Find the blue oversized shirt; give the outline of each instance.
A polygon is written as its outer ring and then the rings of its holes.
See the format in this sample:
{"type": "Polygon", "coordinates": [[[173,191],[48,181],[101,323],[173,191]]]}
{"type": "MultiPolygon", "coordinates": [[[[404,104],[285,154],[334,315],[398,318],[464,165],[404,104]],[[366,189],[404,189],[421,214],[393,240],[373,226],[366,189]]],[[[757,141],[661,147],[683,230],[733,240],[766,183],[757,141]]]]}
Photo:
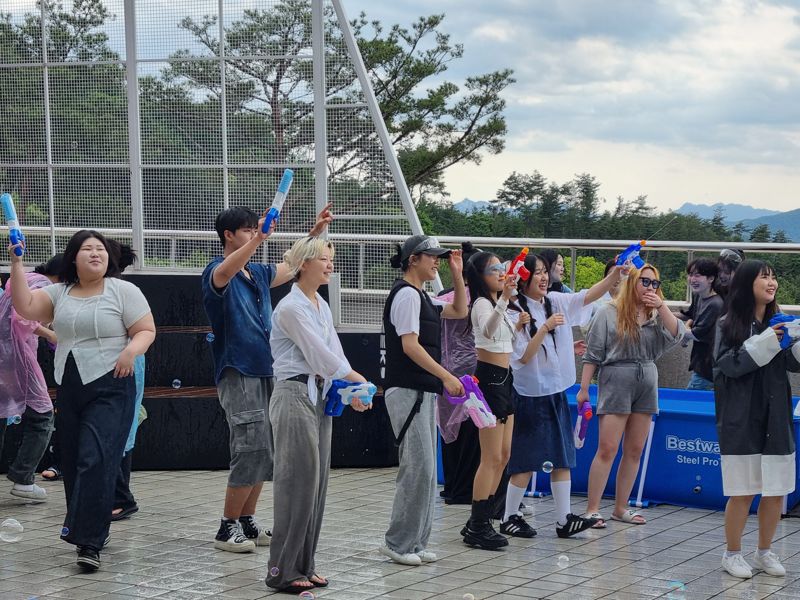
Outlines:
{"type": "Polygon", "coordinates": [[[248,279],[242,272],[237,273],[222,291],[215,289],[212,282],[212,271],[223,261],[223,257],[216,257],[206,267],[202,276],[203,302],[214,336],[211,346],[215,369],[215,383],[219,382],[224,369],[230,367],[249,377],[273,377],[272,358],[269,340],[271,327],[272,307],[270,293],[270,285],[276,274],[276,266],[249,262],[247,266],[252,279],[248,279]]]}

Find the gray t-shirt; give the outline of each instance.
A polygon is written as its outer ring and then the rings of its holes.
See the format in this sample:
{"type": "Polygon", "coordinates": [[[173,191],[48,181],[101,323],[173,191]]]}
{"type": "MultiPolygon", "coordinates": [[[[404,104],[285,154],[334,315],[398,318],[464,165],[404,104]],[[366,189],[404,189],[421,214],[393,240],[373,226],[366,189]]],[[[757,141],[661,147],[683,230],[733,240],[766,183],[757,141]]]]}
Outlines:
{"type": "Polygon", "coordinates": [[[147,301],[139,288],[129,282],[114,278],[105,278],[103,293],[87,298],[78,298],[68,295],[73,284],[56,284],[43,288],[53,302],[54,312],[53,328],[58,339],[54,362],[56,383],[61,384],[66,361],[71,352],[84,386],[112,370],[129,340],[127,330],[144,316],[151,312],[147,301]]]}
{"type": "Polygon", "coordinates": [[[686,327],[682,321],[678,320],[678,331],[676,336],[672,336],[658,316],[641,326],[639,333],[639,342],[635,343],[628,340],[621,340],[617,333],[617,308],[612,302],[600,307],[593,318],[586,339],[587,349],[583,357],[583,363],[592,363],[600,366],[622,361],[655,361],[666,351],[674,347],[682,337],[686,327]]]}

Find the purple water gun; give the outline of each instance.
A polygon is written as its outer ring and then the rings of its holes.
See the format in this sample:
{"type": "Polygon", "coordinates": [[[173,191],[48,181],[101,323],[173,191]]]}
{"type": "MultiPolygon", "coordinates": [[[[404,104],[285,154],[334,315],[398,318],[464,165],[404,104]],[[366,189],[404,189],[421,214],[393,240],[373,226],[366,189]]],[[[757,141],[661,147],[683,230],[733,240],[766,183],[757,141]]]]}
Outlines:
{"type": "Polygon", "coordinates": [[[574,443],[577,450],[583,447],[587,432],[589,422],[593,416],[592,408],[589,401],[585,401],[578,405],[578,415],[573,433],[574,443]]]}
{"type": "Polygon", "coordinates": [[[481,390],[478,385],[478,379],[472,375],[463,375],[459,379],[462,383],[464,390],[464,396],[452,396],[445,390],[444,396],[452,405],[463,404],[473,422],[479,429],[495,427],[497,422],[495,416],[486,402],[481,390]]]}

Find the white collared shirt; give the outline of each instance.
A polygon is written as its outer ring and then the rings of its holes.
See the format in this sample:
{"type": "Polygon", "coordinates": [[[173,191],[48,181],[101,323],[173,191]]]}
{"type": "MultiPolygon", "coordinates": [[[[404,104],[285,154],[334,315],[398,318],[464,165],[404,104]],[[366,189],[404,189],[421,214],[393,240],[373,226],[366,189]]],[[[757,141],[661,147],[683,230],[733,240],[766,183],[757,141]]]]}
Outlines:
{"type": "MultiPolygon", "coordinates": [[[[554,335],[546,334],[541,346],[534,356],[525,364],[519,362],[531,339],[529,325],[515,336],[511,365],[513,372],[513,386],[520,395],[538,397],[561,392],[576,383],[576,371],[573,345],[574,341],[572,327],[580,324],[583,318],[584,303],[587,290],[571,294],[550,291],[547,295],[550,300],[553,314],[560,313],[564,315],[565,323],[555,328],[554,335]]],[[[542,327],[546,320],[544,303],[527,297],[527,305],[538,328],[542,327]]],[[[519,317],[519,313],[509,311],[509,315],[515,322],[519,317]]]]}
{"type": "Polygon", "coordinates": [[[317,308],[295,283],[289,294],[279,302],[272,316],[272,327],[270,342],[273,358],[273,372],[277,380],[285,380],[297,375],[309,375],[308,386],[309,397],[315,405],[317,401],[317,389],[314,376],[319,376],[326,380],[323,389],[323,398],[330,386],[332,380],[344,378],[352,369],[344,353],[339,339],[334,327],[330,308],[318,293],[316,294],[317,308]]]}

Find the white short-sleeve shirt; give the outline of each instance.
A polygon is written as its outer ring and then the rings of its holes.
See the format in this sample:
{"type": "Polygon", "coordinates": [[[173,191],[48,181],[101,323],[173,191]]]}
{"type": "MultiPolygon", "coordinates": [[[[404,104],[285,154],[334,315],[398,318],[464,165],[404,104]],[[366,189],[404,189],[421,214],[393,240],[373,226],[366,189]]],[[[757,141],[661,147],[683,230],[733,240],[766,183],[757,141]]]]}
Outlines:
{"type": "MultiPolygon", "coordinates": [[[[419,334],[420,328],[420,319],[421,299],[419,295],[419,290],[410,286],[405,286],[395,294],[390,311],[390,321],[395,328],[398,336],[406,335],[410,333],[419,334]]],[[[438,298],[431,298],[432,303],[437,306],[445,306],[449,303],[438,298]]]]}

